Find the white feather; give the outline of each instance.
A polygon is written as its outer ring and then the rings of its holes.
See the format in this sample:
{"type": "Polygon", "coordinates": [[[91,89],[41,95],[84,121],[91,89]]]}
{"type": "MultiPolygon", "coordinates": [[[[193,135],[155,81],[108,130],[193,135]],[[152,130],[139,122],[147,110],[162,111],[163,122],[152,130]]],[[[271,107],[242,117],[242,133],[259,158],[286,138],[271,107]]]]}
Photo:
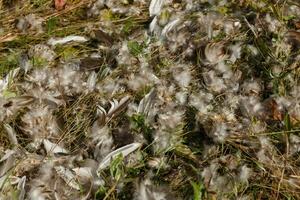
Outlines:
{"type": "Polygon", "coordinates": [[[69,36],[63,38],[57,39],[51,38],[50,40],[49,38],[48,44],[52,46],[54,46],[60,44],[60,45],[71,42],[85,42],[89,40],[84,37],[80,36],[75,36],[71,35],[69,36]]]}
{"type": "Polygon", "coordinates": [[[142,113],[147,116],[154,104],[154,99],[156,95],[156,93],[154,89],[150,89],[152,90],[146,95],[145,96],[140,102],[138,107],[138,111],[136,112],[141,113],[142,113]]]}
{"type": "Polygon", "coordinates": [[[153,15],[157,15],[159,14],[164,3],[164,0],[152,0],[149,7],[149,11],[150,17],[155,16],[153,15]]]}
{"type": "Polygon", "coordinates": [[[16,69],[9,71],[9,72],[5,77],[4,79],[0,79],[0,97],[3,96],[2,92],[7,89],[10,84],[12,84],[18,74],[19,74],[20,68],[16,68],[16,69]]]}
{"type": "Polygon", "coordinates": [[[8,175],[6,174],[2,176],[0,176],[0,189],[2,189],[8,178],[8,175]]]}
{"type": "Polygon", "coordinates": [[[126,96],[124,97],[120,100],[120,102],[116,101],[118,100],[114,100],[110,102],[111,106],[111,107],[107,113],[107,117],[112,117],[118,114],[124,110],[128,104],[130,99],[130,97],[128,96],[126,96]]]}
{"type": "Polygon", "coordinates": [[[158,24],[158,20],[156,15],[151,22],[149,26],[149,29],[151,33],[157,34],[158,33],[160,28],[159,28],[158,24]]]}
{"type": "Polygon", "coordinates": [[[163,28],[161,36],[162,35],[164,37],[166,37],[168,33],[172,30],[179,24],[181,20],[180,19],[176,19],[172,21],[171,21],[163,28]]]}
{"type": "Polygon", "coordinates": [[[1,165],[0,166],[0,177],[4,175],[10,170],[11,170],[15,163],[16,158],[15,157],[16,151],[12,150],[6,150],[5,155],[1,158],[0,162],[1,165]],[[2,163],[3,161],[3,164],[1,164],[2,163]]]}
{"type": "Polygon", "coordinates": [[[15,146],[18,146],[18,142],[16,137],[16,133],[14,129],[8,124],[4,124],[4,127],[8,135],[8,139],[9,138],[11,144],[15,146]]]}
{"type": "Polygon", "coordinates": [[[54,167],[58,175],[59,176],[65,181],[67,185],[73,188],[73,189],[80,190],[80,186],[77,182],[75,176],[71,171],[71,170],[68,169],[62,166],[56,166],[58,167],[54,167]]]}
{"type": "Polygon", "coordinates": [[[72,169],[78,177],[79,177],[86,180],[91,180],[93,178],[92,169],[89,167],[77,167],[79,168],[74,168],[72,169]]]}
{"type": "Polygon", "coordinates": [[[96,85],[97,79],[97,74],[94,70],[93,72],[91,72],[88,78],[87,83],[87,90],[88,88],[87,92],[93,91],[96,85]]]}
{"type": "Polygon", "coordinates": [[[134,143],[127,145],[117,149],[107,155],[100,163],[98,168],[97,173],[102,170],[109,166],[112,160],[113,159],[120,154],[122,154],[124,158],[125,157],[136,150],[141,146],[141,143],[134,143]]]}
{"type": "Polygon", "coordinates": [[[62,147],[57,144],[51,142],[47,139],[44,139],[43,142],[43,144],[48,154],[68,154],[69,152],[69,151],[62,147]]]}
{"type": "Polygon", "coordinates": [[[23,176],[19,181],[18,186],[17,184],[17,188],[19,191],[19,196],[18,200],[23,200],[25,196],[25,190],[26,176],[23,176]]]}

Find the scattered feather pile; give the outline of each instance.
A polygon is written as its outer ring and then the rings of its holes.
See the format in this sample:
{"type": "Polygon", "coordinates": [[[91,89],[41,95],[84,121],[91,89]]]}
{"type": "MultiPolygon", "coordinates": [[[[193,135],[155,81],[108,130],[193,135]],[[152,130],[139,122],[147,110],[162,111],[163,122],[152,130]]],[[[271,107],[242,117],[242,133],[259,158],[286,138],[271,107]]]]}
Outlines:
{"type": "Polygon", "coordinates": [[[299,80],[300,18],[300,5],[297,0],[283,1],[225,0],[221,1],[207,0],[153,0],[37,1],[15,1],[0,1],[0,199],[40,200],[53,199],[124,199],[149,200],[196,199],[300,199],[300,165],[299,161],[300,147],[300,84],[299,80]]]}

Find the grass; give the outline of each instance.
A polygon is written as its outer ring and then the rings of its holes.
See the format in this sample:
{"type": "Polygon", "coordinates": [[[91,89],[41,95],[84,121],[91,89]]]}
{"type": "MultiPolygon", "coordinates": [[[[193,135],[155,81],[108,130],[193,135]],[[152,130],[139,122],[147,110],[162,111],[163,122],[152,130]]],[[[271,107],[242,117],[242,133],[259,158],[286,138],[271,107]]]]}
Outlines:
{"type": "Polygon", "coordinates": [[[143,52],[144,45],[142,44],[137,43],[139,42],[133,41],[129,41],[127,45],[130,53],[134,56],[136,57],[143,52]]]}
{"type": "Polygon", "coordinates": [[[11,52],[1,57],[0,62],[0,77],[4,77],[10,71],[18,67],[19,62],[18,59],[18,53],[14,52],[11,52]]]}
{"type": "Polygon", "coordinates": [[[139,134],[143,134],[143,136],[147,141],[150,145],[153,140],[152,132],[152,128],[145,122],[145,117],[141,114],[136,114],[131,117],[131,118],[133,129],[133,131],[137,132],[139,134]]]}
{"type": "Polygon", "coordinates": [[[79,96],[77,100],[66,105],[65,109],[61,110],[58,114],[59,118],[64,121],[64,128],[62,136],[60,140],[65,142],[67,147],[73,152],[79,151],[87,148],[84,142],[87,135],[92,124],[96,120],[94,115],[96,111],[96,106],[99,100],[97,94],[91,94],[79,96]]]}

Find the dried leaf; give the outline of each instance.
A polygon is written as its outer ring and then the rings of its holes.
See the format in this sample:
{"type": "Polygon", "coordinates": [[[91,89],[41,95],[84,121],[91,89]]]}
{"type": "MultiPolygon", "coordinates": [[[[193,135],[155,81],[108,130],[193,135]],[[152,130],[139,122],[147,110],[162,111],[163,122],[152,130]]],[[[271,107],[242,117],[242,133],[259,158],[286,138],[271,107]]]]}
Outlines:
{"type": "Polygon", "coordinates": [[[279,105],[277,103],[273,98],[268,98],[270,99],[266,99],[263,103],[264,107],[266,112],[265,113],[262,117],[269,120],[277,120],[281,121],[284,120],[284,115],[283,111],[279,109],[279,105]]]}
{"type": "Polygon", "coordinates": [[[59,11],[63,9],[64,9],[64,8],[66,4],[66,0],[55,0],[55,9],[59,11]]]}
{"type": "Polygon", "coordinates": [[[107,155],[100,163],[98,168],[97,173],[102,170],[109,166],[112,160],[113,159],[120,154],[122,154],[123,157],[125,157],[136,150],[140,147],[141,147],[141,143],[133,143],[128,145],[127,145],[117,149],[107,155]]]}
{"type": "Polygon", "coordinates": [[[299,48],[300,46],[300,32],[295,31],[291,30],[292,31],[288,31],[286,35],[287,41],[292,45],[295,47],[299,48]]]}
{"type": "Polygon", "coordinates": [[[93,34],[92,32],[94,38],[99,42],[103,43],[107,46],[111,47],[113,45],[114,39],[109,35],[101,30],[95,30],[94,32],[93,30],[93,34]]]}
{"type": "Polygon", "coordinates": [[[296,29],[300,29],[300,21],[298,21],[294,23],[296,28],[296,29]]]}
{"type": "Polygon", "coordinates": [[[80,68],[81,70],[90,71],[99,69],[102,65],[104,61],[103,62],[103,58],[95,58],[87,57],[80,60],[80,68]]]}

